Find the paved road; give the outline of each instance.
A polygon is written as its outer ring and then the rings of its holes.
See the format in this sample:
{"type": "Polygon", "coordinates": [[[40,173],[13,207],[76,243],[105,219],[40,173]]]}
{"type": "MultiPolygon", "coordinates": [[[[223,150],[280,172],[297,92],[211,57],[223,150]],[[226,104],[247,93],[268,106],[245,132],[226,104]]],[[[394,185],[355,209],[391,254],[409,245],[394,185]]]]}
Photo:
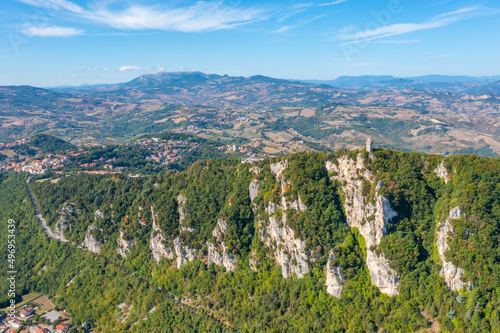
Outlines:
{"type": "Polygon", "coordinates": [[[29,182],[31,178],[31,176],[30,176],[27,181],[27,188],[32,202],[35,209],[37,218],[38,218],[42,225],[48,236],[53,239],[57,239],[64,242],[68,242],[69,241],[65,239],[57,236],[52,232],[50,228],[41,214],[37,204],[31,190],[29,182]]]}

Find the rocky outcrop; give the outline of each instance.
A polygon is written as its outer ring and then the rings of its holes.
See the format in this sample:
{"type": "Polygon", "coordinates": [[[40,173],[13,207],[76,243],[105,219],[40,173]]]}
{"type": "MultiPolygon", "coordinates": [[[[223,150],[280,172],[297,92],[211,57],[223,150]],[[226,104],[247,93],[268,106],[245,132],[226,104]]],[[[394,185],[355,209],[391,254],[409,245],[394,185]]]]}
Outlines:
{"type": "Polygon", "coordinates": [[[97,209],[94,214],[94,220],[98,220],[104,218],[104,214],[102,210],[101,209],[97,209]]]}
{"type": "Polygon", "coordinates": [[[434,171],[438,177],[442,178],[446,184],[449,182],[450,178],[450,176],[446,169],[444,165],[444,160],[442,160],[440,164],[437,168],[434,169],[434,171]]]}
{"type": "Polygon", "coordinates": [[[208,264],[213,263],[220,266],[224,266],[228,271],[233,271],[236,269],[237,261],[236,257],[229,251],[225,244],[222,240],[223,236],[226,232],[228,227],[228,222],[222,218],[218,218],[217,224],[215,228],[213,229],[212,234],[217,240],[216,245],[210,242],[206,242],[208,253],[207,260],[208,264]]]}
{"type": "Polygon", "coordinates": [[[156,220],[156,215],[154,211],[153,206],[151,206],[151,211],[153,223],[153,226],[150,241],[150,248],[152,252],[153,257],[158,263],[163,258],[174,259],[174,254],[171,248],[165,245],[165,238],[163,232],[159,227],[156,220]]]}
{"type": "Polygon", "coordinates": [[[345,282],[341,274],[341,269],[337,266],[333,266],[332,261],[336,259],[336,256],[331,252],[330,252],[328,261],[326,267],[325,271],[326,275],[326,282],[325,284],[327,288],[327,292],[331,295],[337,298],[340,298],[341,290],[342,292],[345,282]]]}
{"type": "Polygon", "coordinates": [[[252,203],[254,200],[258,195],[260,188],[260,181],[257,179],[253,179],[249,186],[249,196],[251,200],[252,203]]]}
{"type": "Polygon", "coordinates": [[[271,171],[280,185],[281,189],[281,201],[280,206],[270,201],[266,209],[268,217],[266,222],[261,216],[259,222],[260,234],[260,238],[265,245],[273,250],[273,256],[276,262],[282,268],[282,277],[287,278],[295,274],[298,278],[302,278],[305,274],[309,272],[309,258],[306,252],[305,241],[295,237],[295,233],[287,224],[287,209],[295,206],[299,210],[302,206],[305,210],[305,206],[301,201],[299,206],[299,200],[294,204],[287,202],[285,197],[285,193],[290,182],[284,179],[282,172],[288,167],[288,160],[284,160],[270,165],[271,171]]]}
{"type": "Polygon", "coordinates": [[[399,294],[397,289],[399,284],[397,272],[389,267],[389,261],[382,255],[377,255],[374,250],[379,244],[382,238],[386,233],[386,229],[391,219],[398,215],[391,207],[388,199],[383,196],[378,194],[378,190],[384,185],[377,186],[374,198],[374,203],[368,202],[366,197],[362,195],[363,182],[367,182],[373,183],[373,177],[370,171],[363,166],[364,161],[361,154],[358,154],[356,160],[353,160],[347,156],[343,156],[337,159],[338,165],[328,160],[325,166],[328,171],[334,171],[335,175],[332,178],[340,181],[345,197],[345,202],[344,207],[348,225],[357,228],[361,236],[363,236],[366,244],[366,251],[367,255],[366,262],[368,268],[370,272],[372,283],[378,287],[380,291],[392,296],[399,294]]]}
{"type": "Polygon", "coordinates": [[[278,179],[282,172],[287,168],[288,164],[288,160],[284,160],[279,162],[271,164],[270,167],[271,171],[277,179],[278,179]]]}
{"type": "Polygon", "coordinates": [[[85,238],[81,245],[84,248],[94,253],[99,254],[101,250],[102,246],[94,237],[90,232],[91,231],[97,228],[95,225],[90,225],[92,226],[89,226],[85,236],[85,238]]]}
{"type": "MultiPolygon", "coordinates": [[[[153,228],[150,240],[150,248],[154,258],[158,263],[163,258],[173,259],[176,258],[177,268],[179,268],[189,260],[190,262],[198,257],[198,249],[192,249],[187,246],[182,245],[179,236],[173,240],[174,247],[172,248],[165,245],[166,239],[163,232],[157,222],[157,217],[152,206],[151,207],[153,223],[153,228]]],[[[177,199],[183,204],[179,208],[179,213],[184,213],[183,208],[181,211],[181,207],[184,208],[185,198],[183,197],[177,199]]],[[[185,215],[180,215],[179,223],[183,222],[185,215]]]]}
{"type": "Polygon", "coordinates": [[[185,196],[181,194],[177,196],[178,205],[179,221],[179,225],[180,231],[185,231],[190,232],[194,231],[194,229],[190,227],[188,227],[184,225],[186,217],[185,209],[185,205],[187,200],[185,196]]]}
{"type": "Polygon", "coordinates": [[[261,168],[260,168],[256,166],[252,167],[248,170],[250,171],[256,174],[256,175],[260,174],[261,170],[262,172],[261,168]]]}
{"type": "Polygon", "coordinates": [[[75,207],[75,203],[65,203],[60,206],[58,212],[60,217],[54,226],[54,235],[58,238],[63,241],[67,241],[64,235],[64,230],[71,227],[70,222],[75,219],[75,215],[79,215],[79,213],[75,207]]]}
{"type": "Polygon", "coordinates": [[[128,240],[128,241],[123,238],[124,234],[124,233],[121,229],[120,231],[120,235],[118,239],[117,240],[118,246],[117,251],[121,256],[125,258],[127,256],[130,251],[131,247],[133,247],[135,244],[135,240],[128,240]]]}
{"type": "Polygon", "coordinates": [[[207,242],[206,244],[208,248],[208,256],[207,258],[208,264],[213,263],[220,266],[224,266],[227,271],[234,271],[236,268],[237,260],[231,252],[230,253],[223,242],[218,249],[213,243],[207,242]]]}
{"type": "Polygon", "coordinates": [[[451,220],[460,218],[463,213],[459,207],[451,208],[449,215],[445,221],[438,224],[437,229],[436,245],[442,262],[442,267],[440,274],[443,278],[449,289],[454,290],[459,290],[470,286],[470,283],[463,282],[462,279],[464,272],[461,268],[455,266],[445,258],[445,252],[449,249],[448,242],[448,233],[454,234],[454,228],[451,223],[451,220]]]}
{"type": "Polygon", "coordinates": [[[197,259],[198,255],[198,251],[199,250],[190,248],[187,246],[183,246],[180,241],[180,238],[176,238],[175,240],[174,238],[174,249],[177,257],[176,259],[177,263],[177,267],[178,269],[188,261],[193,261],[191,260],[197,259]]]}
{"type": "Polygon", "coordinates": [[[290,205],[294,210],[299,211],[305,211],[307,208],[305,204],[302,201],[300,197],[300,196],[297,197],[299,198],[290,204],[290,205]]]}
{"type": "MultiPolygon", "coordinates": [[[[264,225],[264,221],[259,222],[263,228],[261,232],[261,239],[265,245],[274,250],[274,257],[278,265],[280,265],[282,270],[282,274],[285,279],[295,274],[297,277],[301,278],[309,271],[308,258],[305,247],[305,241],[295,238],[295,233],[290,227],[286,225],[286,202],[283,206],[278,206],[271,202],[266,209],[269,216],[267,225],[264,225]],[[281,209],[281,218],[276,217],[275,212],[281,209]]],[[[284,198],[281,200],[284,202],[284,198]]]]}
{"type": "Polygon", "coordinates": [[[217,241],[220,241],[222,239],[222,235],[226,233],[228,225],[227,221],[226,220],[222,218],[218,218],[217,225],[212,232],[212,235],[217,238],[217,241]]]}

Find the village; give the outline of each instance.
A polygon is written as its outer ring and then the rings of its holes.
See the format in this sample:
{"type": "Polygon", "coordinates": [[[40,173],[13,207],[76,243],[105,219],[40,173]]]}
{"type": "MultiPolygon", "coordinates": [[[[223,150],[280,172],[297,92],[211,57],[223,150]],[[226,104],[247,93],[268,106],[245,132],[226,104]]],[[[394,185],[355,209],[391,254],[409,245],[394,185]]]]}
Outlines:
{"type": "MultiPolygon", "coordinates": [[[[111,174],[122,173],[125,168],[121,166],[116,166],[117,157],[107,158],[100,157],[89,161],[79,161],[80,158],[92,152],[92,149],[77,148],[63,153],[51,154],[40,154],[34,157],[26,156],[18,156],[15,158],[6,158],[0,161],[0,170],[19,172],[27,172],[33,175],[42,174],[50,170],[57,174],[72,173],[111,174]],[[77,170],[68,171],[60,170],[70,162],[76,163],[77,170]]],[[[200,143],[181,140],[170,140],[155,138],[141,139],[127,145],[133,146],[145,149],[151,152],[145,159],[154,163],[165,166],[179,161],[183,154],[191,152],[200,147],[200,143]]],[[[218,150],[224,152],[237,152],[244,160],[257,157],[256,150],[260,145],[260,141],[252,140],[252,142],[240,145],[223,145],[217,146],[218,150]]],[[[5,144],[0,144],[0,154],[4,149],[8,149],[19,145],[29,143],[29,140],[25,139],[5,144]]],[[[116,151],[120,151],[117,147],[116,151]]]]}
{"type": "MultiPolygon", "coordinates": [[[[25,304],[15,309],[12,314],[10,311],[8,315],[0,315],[0,333],[12,333],[16,332],[29,333],[67,333],[80,332],[77,328],[69,324],[70,319],[68,314],[63,310],[61,311],[55,308],[45,295],[36,295],[38,296],[25,304]]],[[[86,331],[87,326],[85,322],[81,330],[86,331]]]]}

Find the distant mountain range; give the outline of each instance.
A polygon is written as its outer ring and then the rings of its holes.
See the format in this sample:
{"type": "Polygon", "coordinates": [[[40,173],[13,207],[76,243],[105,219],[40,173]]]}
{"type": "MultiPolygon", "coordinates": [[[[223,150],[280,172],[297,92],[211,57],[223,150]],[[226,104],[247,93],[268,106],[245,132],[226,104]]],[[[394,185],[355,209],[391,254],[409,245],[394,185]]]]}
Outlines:
{"type": "Polygon", "coordinates": [[[273,78],[259,75],[249,77],[207,74],[200,72],[165,72],[161,73],[141,75],[137,78],[125,83],[104,85],[53,88],[53,90],[65,93],[76,94],[96,98],[112,98],[117,101],[128,102],[170,103],[188,105],[198,105],[218,107],[241,106],[259,107],[277,105],[296,104],[300,101],[308,105],[312,103],[318,105],[328,101],[337,90],[329,85],[314,84],[273,78]]]}
{"type": "Polygon", "coordinates": [[[142,75],[128,82],[117,84],[54,88],[49,90],[25,86],[0,87],[0,141],[6,142],[42,133],[48,133],[65,139],[75,145],[115,144],[133,139],[140,135],[158,133],[165,131],[177,131],[225,140],[255,140],[263,142],[262,151],[268,154],[288,153],[309,148],[321,150],[361,146],[368,136],[376,138],[379,147],[439,153],[473,153],[496,157],[500,152],[500,127],[497,123],[500,107],[500,81],[466,77],[427,76],[419,78],[400,78],[385,76],[342,77],[335,80],[306,82],[285,80],[262,76],[240,77],[192,72],[173,72],[142,75]]]}
{"type": "Polygon", "coordinates": [[[500,94],[500,76],[479,77],[463,76],[430,75],[415,77],[396,77],[389,75],[382,75],[378,76],[372,75],[364,76],[342,76],[332,80],[302,80],[302,82],[328,85],[339,88],[357,90],[367,90],[371,91],[386,90],[402,90],[407,89],[442,92],[448,92],[462,94],[474,93],[477,94],[500,94]]]}

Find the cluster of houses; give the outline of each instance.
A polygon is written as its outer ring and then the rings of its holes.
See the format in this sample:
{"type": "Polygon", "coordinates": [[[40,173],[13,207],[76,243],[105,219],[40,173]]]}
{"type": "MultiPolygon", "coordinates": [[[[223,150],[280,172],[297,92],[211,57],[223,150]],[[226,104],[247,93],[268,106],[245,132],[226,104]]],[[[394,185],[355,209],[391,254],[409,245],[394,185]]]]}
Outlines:
{"type": "Polygon", "coordinates": [[[135,144],[151,151],[153,153],[145,159],[151,160],[164,165],[178,161],[180,158],[181,153],[191,151],[199,146],[199,144],[195,142],[188,142],[180,140],[161,140],[158,138],[154,138],[150,139],[144,139],[138,140],[135,144]]]}
{"type": "Polygon", "coordinates": [[[49,154],[41,158],[36,158],[28,157],[18,162],[10,160],[0,162],[0,169],[6,170],[10,170],[18,172],[24,171],[33,174],[40,174],[44,173],[48,169],[57,169],[62,167],[68,160],[68,156],[60,154],[49,154]]]}
{"type": "Polygon", "coordinates": [[[30,142],[30,140],[29,138],[25,138],[25,139],[18,140],[6,143],[0,143],[0,149],[7,149],[12,148],[19,145],[26,144],[30,142]]]}
{"type": "MultiPolygon", "coordinates": [[[[13,318],[9,317],[6,318],[3,323],[0,323],[0,333],[12,333],[17,332],[25,325],[25,321],[34,317],[37,311],[37,307],[24,307],[19,311],[17,316],[13,318]]],[[[36,324],[32,326],[29,332],[38,333],[67,333],[71,326],[63,322],[58,322],[56,326],[50,325],[46,325],[36,324]]],[[[56,311],[51,311],[53,317],[46,317],[52,324],[56,319],[60,317],[56,311]]]]}
{"type": "Polygon", "coordinates": [[[252,152],[251,148],[257,148],[261,145],[260,141],[262,140],[258,138],[254,138],[251,143],[248,143],[240,146],[232,145],[224,145],[217,147],[219,150],[223,151],[234,152],[238,152],[244,155],[243,159],[244,158],[256,158],[256,153],[252,152]]]}

